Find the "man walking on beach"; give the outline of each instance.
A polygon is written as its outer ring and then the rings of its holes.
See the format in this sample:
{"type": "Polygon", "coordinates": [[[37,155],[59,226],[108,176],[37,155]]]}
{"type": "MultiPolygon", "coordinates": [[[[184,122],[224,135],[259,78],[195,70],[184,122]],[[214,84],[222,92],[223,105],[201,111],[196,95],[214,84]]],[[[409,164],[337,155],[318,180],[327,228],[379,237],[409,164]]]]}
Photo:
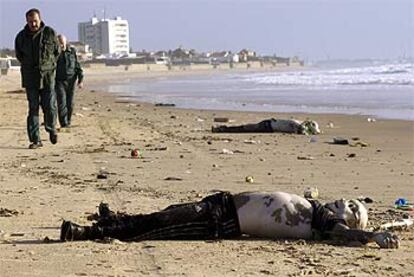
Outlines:
{"type": "Polygon", "coordinates": [[[78,61],[75,48],[68,46],[66,37],[60,34],[58,35],[58,39],[61,50],[57,63],[56,76],[56,84],[55,88],[57,96],[58,110],[58,115],[60,126],[64,128],[70,127],[74,103],[73,103],[76,80],[77,82],[77,86],[81,89],[83,86],[83,71],[78,61]]]}
{"type": "Polygon", "coordinates": [[[16,58],[21,62],[21,68],[22,86],[26,89],[26,93],[29,105],[29,110],[27,120],[27,130],[30,142],[29,149],[35,149],[42,146],[39,130],[39,106],[41,106],[43,111],[45,128],[49,135],[50,140],[52,144],[57,144],[57,133],[55,128],[56,118],[56,97],[54,89],[56,64],[59,53],[59,47],[55,31],[51,27],[47,26],[42,21],[39,9],[30,9],[26,14],[26,24],[23,30],[18,33],[15,40],[15,46],[16,58]]]}

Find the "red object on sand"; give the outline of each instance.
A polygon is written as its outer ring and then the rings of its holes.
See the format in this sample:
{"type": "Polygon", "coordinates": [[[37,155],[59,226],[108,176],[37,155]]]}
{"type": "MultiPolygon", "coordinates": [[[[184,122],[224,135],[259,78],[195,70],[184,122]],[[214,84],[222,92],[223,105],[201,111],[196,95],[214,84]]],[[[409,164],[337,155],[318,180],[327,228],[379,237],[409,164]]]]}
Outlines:
{"type": "Polygon", "coordinates": [[[134,158],[141,158],[141,154],[139,150],[140,149],[134,148],[136,149],[131,150],[131,157],[134,158]]]}

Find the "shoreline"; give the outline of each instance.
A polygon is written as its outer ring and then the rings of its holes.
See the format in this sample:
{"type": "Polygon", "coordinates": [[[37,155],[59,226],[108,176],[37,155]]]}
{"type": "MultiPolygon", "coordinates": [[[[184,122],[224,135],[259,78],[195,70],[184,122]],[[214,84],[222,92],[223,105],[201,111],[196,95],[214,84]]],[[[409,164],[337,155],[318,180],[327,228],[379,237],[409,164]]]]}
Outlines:
{"type": "MultiPolygon", "coordinates": [[[[105,83],[112,84],[116,86],[126,86],[125,90],[134,89],[130,86],[140,80],[147,82],[154,80],[161,79],[155,94],[160,94],[163,98],[170,99],[164,101],[174,104],[179,108],[190,109],[217,110],[228,111],[255,112],[273,112],[276,114],[289,114],[296,113],[301,114],[305,113],[310,115],[315,114],[337,114],[362,116],[374,120],[395,120],[414,121],[414,118],[409,110],[405,110],[401,111],[385,109],[384,107],[371,108],[367,106],[366,108],[358,108],[358,106],[337,106],[333,104],[319,106],[313,99],[310,91],[309,96],[299,93],[300,97],[304,97],[305,102],[308,96],[310,100],[310,104],[306,107],[300,105],[293,99],[288,100],[285,104],[278,104],[276,100],[271,98],[271,102],[267,105],[260,103],[246,101],[245,103],[230,101],[221,103],[218,108],[214,108],[215,102],[199,102],[185,91],[188,87],[184,86],[183,99],[175,98],[169,95],[168,90],[162,80],[166,78],[170,80],[178,79],[178,81],[188,77],[197,76],[207,77],[225,75],[258,73],[267,72],[285,72],[298,69],[296,68],[285,68],[271,69],[273,68],[239,69],[228,69],[220,71],[214,70],[200,70],[152,72],[130,73],[120,73],[125,77],[121,80],[118,79],[112,82],[108,78],[105,83]]],[[[156,99],[156,96],[151,96],[151,92],[143,90],[138,92],[139,96],[135,96],[133,92],[125,93],[121,88],[109,93],[118,97],[131,99],[131,101],[146,102],[154,104],[161,101],[156,99]]],[[[95,81],[89,84],[95,90],[109,90],[101,81],[97,86],[95,81]]],[[[104,72],[100,74],[96,72],[93,78],[100,80],[103,76],[108,77],[108,72],[104,72]]],[[[339,105],[342,96],[338,95],[338,105],[339,105]]],[[[308,68],[300,68],[304,70],[311,70],[308,68]]],[[[282,98],[287,96],[282,93],[282,98]]],[[[220,102],[220,97],[216,99],[220,102]]],[[[109,77],[114,75],[112,72],[109,77]]]]}
{"type": "MultiPolygon", "coordinates": [[[[414,271],[414,251],[413,228],[396,232],[402,240],[400,250],[382,250],[371,244],[365,247],[346,247],[331,245],[327,242],[241,239],[213,243],[204,241],[147,241],[136,243],[126,243],[115,241],[105,243],[91,242],[57,243],[62,218],[89,225],[87,218],[102,201],[110,204],[111,209],[131,213],[144,213],[156,211],[172,204],[198,200],[215,190],[244,191],[284,191],[302,195],[305,187],[318,187],[321,201],[362,196],[369,197],[375,201],[369,207],[370,227],[414,214],[392,208],[396,198],[414,199],[414,133],[413,122],[400,120],[380,120],[370,122],[363,116],[312,114],[312,118],[318,122],[324,134],[310,137],[284,134],[212,134],[210,129],[215,117],[227,117],[234,121],[229,124],[256,122],[275,114],[263,112],[218,111],[156,107],[152,104],[124,101],[107,92],[90,90],[88,85],[76,94],[73,128],[59,132],[59,143],[54,145],[49,144],[45,130],[40,128],[45,147],[29,151],[26,132],[27,101],[24,93],[19,92],[19,78],[1,76],[0,84],[0,208],[12,211],[9,216],[0,216],[0,243],[2,276],[74,276],[108,275],[137,276],[145,275],[192,276],[230,276],[299,275],[305,272],[320,275],[353,274],[360,276],[409,275],[414,271]],[[334,137],[342,137],[366,143],[367,147],[330,144],[334,137]],[[130,154],[135,147],[142,151],[142,159],[131,159],[130,154]],[[108,172],[108,179],[97,179],[100,170],[108,172]],[[244,178],[249,175],[254,177],[254,183],[246,183],[244,178]],[[180,181],[167,181],[168,177],[179,177],[180,181]],[[232,150],[234,154],[222,154],[224,149],[232,150]]],[[[279,116],[303,119],[307,114],[287,113],[279,116]]],[[[86,82],[103,82],[109,80],[105,76],[90,80],[86,82]]],[[[119,79],[128,77],[113,74],[119,79]]]]}
{"type": "MultiPolygon", "coordinates": [[[[138,80],[140,79],[149,80],[160,78],[172,78],[192,76],[214,76],[224,74],[243,74],[269,72],[283,72],[294,71],[298,69],[309,70],[310,68],[306,66],[293,66],[265,67],[222,69],[201,69],[191,70],[193,69],[181,70],[177,69],[169,71],[169,70],[148,71],[140,69],[124,71],[124,66],[109,66],[102,68],[87,68],[84,70],[87,78],[84,90],[98,91],[103,89],[97,89],[100,85],[109,83],[124,84],[128,83],[131,79],[138,80]],[[120,79],[119,75],[123,76],[120,79]]],[[[269,113],[285,115],[300,115],[303,117],[311,117],[312,115],[327,116],[331,115],[335,116],[338,115],[364,117],[368,120],[390,120],[414,122],[414,119],[397,117],[393,116],[389,117],[359,112],[346,112],[328,111],[324,112],[312,111],[308,112],[298,111],[273,111],[253,109],[251,110],[241,110],[224,108],[220,109],[207,108],[185,107],[175,106],[179,109],[194,110],[219,111],[256,113],[269,113]]],[[[141,103],[155,104],[155,102],[143,101],[127,94],[123,94],[123,92],[115,92],[103,91],[117,98],[122,99],[128,98],[130,102],[141,103]]],[[[20,90],[16,84],[16,78],[20,78],[20,72],[14,70],[5,78],[3,75],[1,80],[11,83],[15,90],[20,90]]],[[[0,84],[0,89],[3,87],[0,84]]]]}

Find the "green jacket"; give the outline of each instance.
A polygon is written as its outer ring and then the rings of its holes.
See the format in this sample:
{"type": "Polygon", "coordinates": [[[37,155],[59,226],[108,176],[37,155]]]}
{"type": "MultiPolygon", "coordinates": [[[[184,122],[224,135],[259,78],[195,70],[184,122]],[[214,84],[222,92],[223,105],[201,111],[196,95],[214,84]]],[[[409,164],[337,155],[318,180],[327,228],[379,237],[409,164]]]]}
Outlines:
{"type": "Polygon", "coordinates": [[[53,87],[54,81],[54,73],[56,66],[57,58],[59,54],[59,46],[56,33],[52,28],[47,26],[41,21],[41,26],[38,32],[32,34],[27,24],[23,30],[18,33],[15,40],[15,46],[16,58],[20,61],[21,65],[22,86],[26,88],[36,88],[40,89],[53,87]]]}
{"type": "Polygon", "coordinates": [[[78,61],[76,53],[76,48],[67,46],[66,50],[61,52],[58,58],[56,72],[56,80],[60,81],[64,81],[69,79],[78,80],[78,83],[81,83],[83,79],[83,71],[78,61]]]}

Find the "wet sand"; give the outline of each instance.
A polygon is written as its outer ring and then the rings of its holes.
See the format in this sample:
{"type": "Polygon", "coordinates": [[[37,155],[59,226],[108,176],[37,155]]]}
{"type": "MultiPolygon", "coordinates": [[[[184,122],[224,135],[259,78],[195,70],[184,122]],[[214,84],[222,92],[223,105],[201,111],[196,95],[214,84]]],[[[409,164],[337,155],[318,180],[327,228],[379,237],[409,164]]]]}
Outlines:
{"type": "MultiPolygon", "coordinates": [[[[269,275],[281,276],[318,275],[385,276],[414,276],[414,230],[395,231],[402,239],[400,250],[383,250],[372,244],[361,248],[337,246],[322,242],[247,239],[226,241],[149,241],[137,243],[109,242],[84,242],[58,243],[59,228],[63,218],[88,225],[87,216],[95,211],[101,201],[109,203],[112,209],[133,213],[144,213],[158,210],[174,203],[198,200],[215,190],[229,190],[233,192],[262,190],[291,192],[301,195],[307,186],[318,187],[321,201],[362,196],[371,197],[374,201],[370,206],[371,227],[406,216],[414,216],[413,212],[404,212],[394,209],[393,202],[402,196],[414,202],[414,121],[378,120],[371,122],[361,116],[306,114],[281,114],[242,112],[188,110],[167,107],[155,107],[151,104],[127,102],[102,92],[91,91],[89,87],[95,82],[111,81],[110,77],[118,79],[127,78],[128,74],[106,74],[86,71],[86,88],[77,92],[73,128],[59,134],[59,144],[51,145],[44,130],[40,131],[45,147],[29,151],[26,130],[27,101],[24,93],[20,92],[20,76],[16,73],[0,77],[0,270],[2,276],[222,276],[269,275]],[[256,122],[268,117],[305,119],[310,118],[319,122],[323,134],[311,138],[299,135],[275,134],[212,134],[210,130],[215,117],[228,117],[236,124],[256,122]],[[344,137],[355,143],[366,143],[367,147],[331,144],[333,137],[344,137]],[[129,154],[134,147],[140,149],[143,158],[133,160],[129,154]],[[97,175],[103,171],[107,172],[108,179],[98,179],[97,175]],[[249,175],[254,177],[254,183],[246,183],[244,178],[249,175]],[[231,150],[234,154],[222,154],[223,149],[231,150]],[[176,181],[167,181],[168,176],[180,179],[176,181]]],[[[143,78],[152,78],[152,74],[142,74],[143,78]]]]}

